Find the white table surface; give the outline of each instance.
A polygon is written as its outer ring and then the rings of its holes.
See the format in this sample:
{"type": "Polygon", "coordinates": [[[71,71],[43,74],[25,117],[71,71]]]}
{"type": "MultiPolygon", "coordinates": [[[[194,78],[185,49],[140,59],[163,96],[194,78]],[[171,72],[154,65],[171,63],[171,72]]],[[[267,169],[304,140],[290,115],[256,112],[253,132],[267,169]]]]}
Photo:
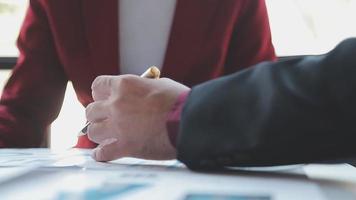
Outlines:
{"type": "Polygon", "coordinates": [[[89,199],[82,195],[95,191],[103,191],[109,188],[113,189],[124,188],[128,185],[132,188],[138,188],[124,195],[112,196],[108,199],[147,199],[185,199],[188,194],[198,194],[229,195],[235,196],[244,195],[255,195],[264,197],[268,196],[272,199],[311,199],[315,200],[320,199],[356,199],[356,168],[347,164],[319,165],[314,164],[291,166],[281,166],[273,168],[244,168],[222,172],[194,172],[188,169],[182,164],[175,160],[167,161],[153,161],[129,158],[120,159],[110,163],[98,163],[90,158],[90,151],[73,149],[65,152],[54,152],[48,149],[0,149],[0,199],[68,199],[69,195],[72,199],[89,199]]]}

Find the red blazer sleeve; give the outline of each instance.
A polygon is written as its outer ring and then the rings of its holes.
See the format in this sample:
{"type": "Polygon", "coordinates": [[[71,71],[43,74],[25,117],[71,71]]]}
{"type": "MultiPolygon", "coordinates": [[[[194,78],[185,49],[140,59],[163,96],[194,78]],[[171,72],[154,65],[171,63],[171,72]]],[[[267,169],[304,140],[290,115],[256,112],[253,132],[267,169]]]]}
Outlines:
{"type": "Polygon", "coordinates": [[[0,102],[0,144],[4,147],[38,147],[41,143],[46,129],[59,113],[60,108],[62,104],[67,81],[65,74],[57,56],[53,40],[45,12],[40,0],[30,0],[29,6],[18,40],[18,46],[20,53],[18,60],[13,72],[4,89],[0,102]]]}
{"type": "Polygon", "coordinates": [[[266,6],[264,0],[245,0],[241,8],[236,9],[236,14],[234,30],[230,40],[224,72],[224,74],[229,74],[248,67],[263,61],[276,59],[274,48],[272,42],[270,29],[268,16],[266,6]]]}

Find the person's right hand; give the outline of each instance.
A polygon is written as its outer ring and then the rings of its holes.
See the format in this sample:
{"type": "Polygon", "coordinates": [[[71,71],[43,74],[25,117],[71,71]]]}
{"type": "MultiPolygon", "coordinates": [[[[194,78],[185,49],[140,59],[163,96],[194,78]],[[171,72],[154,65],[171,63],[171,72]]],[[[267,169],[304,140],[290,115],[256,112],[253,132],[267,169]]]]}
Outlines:
{"type": "Polygon", "coordinates": [[[127,156],[148,159],[157,159],[159,160],[176,158],[176,150],[171,144],[167,134],[166,123],[167,115],[180,94],[191,89],[181,84],[170,79],[164,78],[154,80],[131,75],[123,75],[119,76],[101,76],[95,79],[92,85],[92,91],[94,102],[88,105],[86,112],[87,120],[91,123],[88,128],[88,138],[100,145],[93,151],[93,158],[98,161],[107,161],[127,156]]]}

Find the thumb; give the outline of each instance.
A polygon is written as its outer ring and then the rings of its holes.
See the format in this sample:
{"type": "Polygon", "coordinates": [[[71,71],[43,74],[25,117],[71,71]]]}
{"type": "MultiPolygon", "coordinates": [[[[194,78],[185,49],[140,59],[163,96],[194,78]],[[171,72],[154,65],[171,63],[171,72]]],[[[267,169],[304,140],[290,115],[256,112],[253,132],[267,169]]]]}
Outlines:
{"type": "Polygon", "coordinates": [[[102,162],[114,160],[119,158],[124,157],[124,153],[120,147],[119,141],[115,138],[111,138],[102,142],[98,147],[93,150],[92,157],[97,161],[102,162]]]}

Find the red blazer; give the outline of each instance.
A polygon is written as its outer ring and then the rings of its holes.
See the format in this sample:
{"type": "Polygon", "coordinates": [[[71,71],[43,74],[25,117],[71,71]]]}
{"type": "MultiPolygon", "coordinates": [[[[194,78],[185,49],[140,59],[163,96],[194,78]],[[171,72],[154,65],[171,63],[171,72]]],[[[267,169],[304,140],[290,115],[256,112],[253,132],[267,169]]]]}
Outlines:
{"type": "MultiPolygon", "coordinates": [[[[91,82],[99,75],[115,75],[120,74],[118,65],[119,61],[118,42],[118,0],[62,0],[58,1],[42,0],[31,0],[28,11],[19,35],[18,46],[20,53],[17,65],[13,68],[13,73],[4,89],[0,104],[0,145],[6,147],[38,147],[43,139],[46,128],[55,120],[61,108],[67,81],[72,81],[74,88],[81,103],[85,106],[92,101],[91,92],[91,82]]],[[[162,71],[162,75],[191,86],[227,74],[237,71],[264,60],[270,60],[275,58],[264,0],[177,0],[176,10],[162,71]]],[[[81,138],[78,145],[82,147],[93,147],[86,138],[81,138]]]]}

